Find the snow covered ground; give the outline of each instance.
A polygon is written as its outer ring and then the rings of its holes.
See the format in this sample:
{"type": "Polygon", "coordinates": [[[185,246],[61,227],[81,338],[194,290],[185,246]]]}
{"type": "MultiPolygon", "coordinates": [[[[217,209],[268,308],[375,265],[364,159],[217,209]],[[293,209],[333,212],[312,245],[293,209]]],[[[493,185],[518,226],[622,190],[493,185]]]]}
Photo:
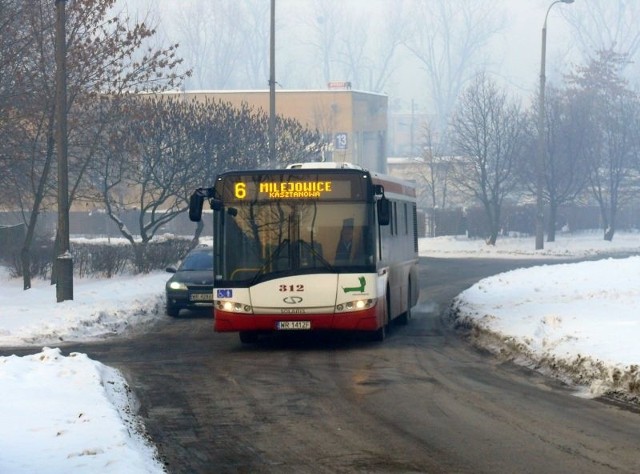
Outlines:
{"type": "MultiPolygon", "coordinates": [[[[37,346],[32,355],[0,357],[0,472],[9,474],[31,472],[100,473],[158,473],[164,470],[154,447],[145,440],[140,420],[136,416],[136,402],[119,372],[76,352],[65,356],[56,346],[62,342],[95,340],[144,329],[164,316],[164,283],[170,275],[160,272],[144,276],[114,278],[109,280],[75,279],[74,300],[56,304],[55,287],[37,280],[30,291],[23,292],[21,280],[9,278],[6,270],[0,268],[0,347],[37,346]]],[[[602,261],[537,267],[509,272],[482,280],[457,297],[451,309],[457,326],[475,326],[475,342],[500,354],[581,385],[585,396],[594,396],[614,389],[623,394],[638,395],[640,388],[640,289],[640,256],[614,260],[603,257],[602,261]]],[[[422,256],[504,258],[589,256],[619,252],[640,254],[640,234],[616,234],[613,242],[603,242],[600,232],[575,236],[559,235],[556,244],[545,243],[544,251],[535,251],[533,238],[500,238],[495,247],[488,247],[481,241],[456,238],[420,239],[420,252],[422,256]]]]}
{"type": "Polygon", "coordinates": [[[34,281],[32,289],[22,292],[22,279],[9,279],[6,270],[0,267],[0,347],[43,346],[32,355],[0,357],[0,474],[31,473],[165,473],[162,463],[158,462],[156,449],[145,440],[143,427],[136,415],[136,404],[123,377],[115,370],[89,358],[85,354],[71,353],[65,357],[55,345],[63,341],[89,341],[144,328],[164,315],[164,284],[169,274],[159,272],[148,276],[115,278],[110,280],[79,279],[74,282],[74,300],[56,304],[56,290],[48,281],[34,281]]]}

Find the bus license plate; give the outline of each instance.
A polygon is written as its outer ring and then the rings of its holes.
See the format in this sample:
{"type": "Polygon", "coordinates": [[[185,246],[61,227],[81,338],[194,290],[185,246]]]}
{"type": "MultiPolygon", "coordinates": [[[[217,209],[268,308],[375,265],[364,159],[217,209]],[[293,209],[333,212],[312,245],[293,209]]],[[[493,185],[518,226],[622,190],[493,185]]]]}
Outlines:
{"type": "Polygon", "coordinates": [[[311,321],[278,321],[276,326],[278,330],[311,330],[311,321]]]}

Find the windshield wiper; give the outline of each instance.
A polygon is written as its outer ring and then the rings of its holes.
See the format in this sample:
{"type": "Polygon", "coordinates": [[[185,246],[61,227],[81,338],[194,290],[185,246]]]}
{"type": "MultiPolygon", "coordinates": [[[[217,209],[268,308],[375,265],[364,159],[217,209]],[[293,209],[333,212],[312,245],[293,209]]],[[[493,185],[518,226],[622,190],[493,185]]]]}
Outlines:
{"type": "Polygon", "coordinates": [[[289,239],[284,239],[274,250],[266,260],[262,266],[254,276],[251,281],[251,285],[255,284],[261,276],[265,273],[266,269],[270,267],[273,261],[275,261],[280,255],[283,250],[289,243],[289,239]]]}
{"type": "Polygon", "coordinates": [[[313,257],[318,259],[321,264],[328,269],[333,272],[334,270],[333,266],[325,259],[323,257],[313,245],[303,240],[299,240],[298,245],[302,248],[308,249],[313,257]]]}

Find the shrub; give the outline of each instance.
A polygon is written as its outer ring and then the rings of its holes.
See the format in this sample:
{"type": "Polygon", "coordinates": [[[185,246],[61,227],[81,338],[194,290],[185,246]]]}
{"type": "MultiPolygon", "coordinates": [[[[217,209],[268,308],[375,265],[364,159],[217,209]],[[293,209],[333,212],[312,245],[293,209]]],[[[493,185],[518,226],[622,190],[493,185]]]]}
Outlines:
{"type": "MultiPolygon", "coordinates": [[[[73,258],[74,275],[80,277],[103,277],[110,278],[115,275],[127,272],[147,272],[164,268],[175,263],[185,256],[193,245],[192,240],[183,238],[167,238],[147,243],[142,249],[141,260],[137,263],[133,246],[121,241],[109,242],[102,240],[84,240],[71,243],[71,251],[73,258]]],[[[50,277],[54,255],[54,240],[50,237],[37,237],[31,251],[31,276],[46,279],[50,277]]],[[[20,258],[20,254],[13,254],[12,258],[6,260],[11,276],[18,277],[22,275],[20,258]]]]}

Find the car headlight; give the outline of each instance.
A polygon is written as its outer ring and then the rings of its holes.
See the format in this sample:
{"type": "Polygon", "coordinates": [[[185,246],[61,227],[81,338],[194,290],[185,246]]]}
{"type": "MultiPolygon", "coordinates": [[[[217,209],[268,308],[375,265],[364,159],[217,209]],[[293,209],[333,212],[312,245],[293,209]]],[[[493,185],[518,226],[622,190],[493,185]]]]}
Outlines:
{"type": "Polygon", "coordinates": [[[184,283],[176,281],[173,281],[168,284],[168,288],[172,290],[185,291],[187,290],[187,286],[184,283]]]}

